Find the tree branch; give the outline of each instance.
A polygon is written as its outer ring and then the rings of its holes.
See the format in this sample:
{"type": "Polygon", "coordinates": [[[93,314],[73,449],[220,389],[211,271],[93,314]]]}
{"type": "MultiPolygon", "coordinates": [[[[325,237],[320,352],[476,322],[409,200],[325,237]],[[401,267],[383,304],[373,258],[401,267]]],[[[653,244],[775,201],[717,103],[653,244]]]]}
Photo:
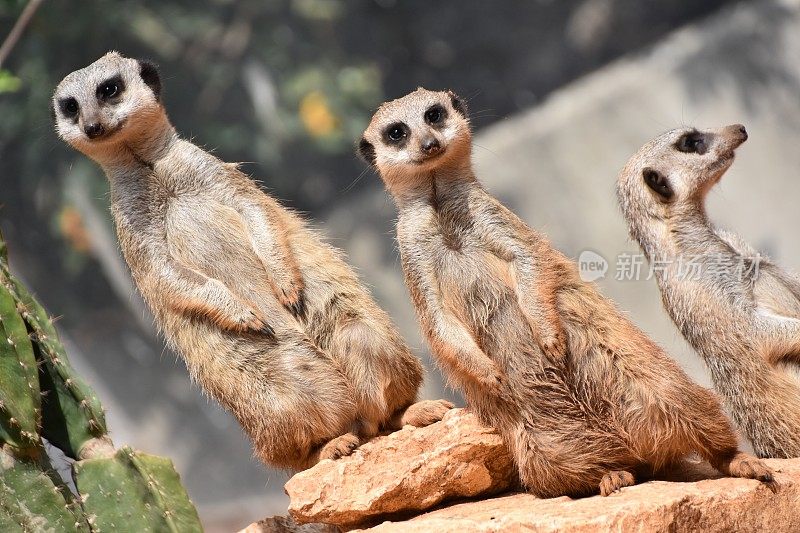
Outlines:
{"type": "Polygon", "coordinates": [[[23,10],[15,24],[0,48],[0,67],[1,67],[21,36],[38,8],[43,0],[30,0],[23,10]]]}

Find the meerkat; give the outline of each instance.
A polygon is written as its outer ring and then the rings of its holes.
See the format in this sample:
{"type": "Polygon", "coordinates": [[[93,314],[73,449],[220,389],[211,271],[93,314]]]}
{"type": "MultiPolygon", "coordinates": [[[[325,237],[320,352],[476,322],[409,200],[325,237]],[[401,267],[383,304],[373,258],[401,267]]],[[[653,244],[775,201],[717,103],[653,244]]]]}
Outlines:
{"type": "Polygon", "coordinates": [[[759,254],[737,235],[714,228],[707,218],[705,197],[732,164],[735,150],[747,139],[746,128],[737,124],[718,129],[700,131],[693,128],[680,128],[665,133],[647,143],[628,162],[617,179],[618,200],[631,235],[654,266],[654,276],[661,291],[664,307],[686,339],[702,357],[710,371],[713,383],[732,417],[759,457],[800,457],[800,383],[795,376],[800,366],[800,280],[759,254]]]}
{"type": "Polygon", "coordinates": [[[89,66],[67,75],[57,88],[52,100],[58,136],[101,166],[110,181],[112,212],[121,248],[137,286],[170,345],[184,358],[192,379],[235,416],[253,441],[256,457],[273,466],[295,470],[307,468],[322,459],[334,459],[352,452],[361,442],[381,432],[408,425],[426,425],[439,420],[452,405],[444,400],[415,402],[423,374],[421,363],[410,351],[386,313],[375,302],[338,251],[321,240],[299,216],[283,207],[232,164],[226,163],[178,136],[162,105],[160,76],[152,64],[110,52],[89,66]]]}
{"type": "Polygon", "coordinates": [[[437,362],[483,423],[497,428],[513,455],[523,487],[540,497],[575,496],[597,493],[608,495],[678,461],[696,451],[723,474],[774,483],[772,472],[763,462],[737,449],[737,438],[715,395],[691,381],[670,357],[618,311],[592,284],[581,281],[575,264],[482,188],[471,168],[471,130],[463,101],[452,92],[434,92],[421,89],[379,107],[359,143],[358,152],[377,170],[398,207],[397,235],[403,272],[419,318],[437,362]]]}

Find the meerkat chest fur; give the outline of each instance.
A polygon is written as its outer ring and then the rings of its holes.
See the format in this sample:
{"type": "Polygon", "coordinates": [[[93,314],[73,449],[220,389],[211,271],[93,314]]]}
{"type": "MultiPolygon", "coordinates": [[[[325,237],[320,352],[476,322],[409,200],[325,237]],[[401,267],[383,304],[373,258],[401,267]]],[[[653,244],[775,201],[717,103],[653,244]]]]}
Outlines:
{"type": "Polygon", "coordinates": [[[417,266],[432,272],[437,283],[435,289],[447,309],[463,320],[476,326],[485,326],[492,308],[496,307],[498,299],[515,293],[516,273],[512,262],[513,252],[496,245],[496,240],[506,231],[502,225],[493,223],[493,217],[479,197],[482,191],[474,184],[459,182],[441,183],[434,177],[430,193],[400,209],[398,225],[398,238],[404,263],[422,263],[417,266]],[[463,316],[468,309],[482,310],[481,317],[463,316]]]}
{"type": "Polygon", "coordinates": [[[156,287],[149,283],[151,270],[158,260],[157,254],[166,254],[191,270],[199,271],[233,287],[243,296],[252,298],[263,289],[267,274],[248,241],[238,237],[246,233],[242,219],[231,204],[236,191],[230,180],[231,169],[222,162],[189,142],[177,140],[152,163],[137,161],[123,167],[106,168],[112,187],[112,211],[123,252],[139,288],[158,314],[163,302],[156,287]]]}
{"type": "Polygon", "coordinates": [[[176,146],[170,148],[164,156],[153,162],[131,160],[124,165],[111,165],[104,168],[111,184],[111,207],[120,237],[130,241],[134,249],[138,248],[137,244],[146,242],[153,232],[168,232],[168,220],[183,212],[191,212],[210,195],[215,194],[214,177],[218,177],[222,170],[222,163],[207,160],[209,155],[191,144],[176,140],[176,146]],[[197,161],[191,162],[191,157],[197,157],[197,161]]]}

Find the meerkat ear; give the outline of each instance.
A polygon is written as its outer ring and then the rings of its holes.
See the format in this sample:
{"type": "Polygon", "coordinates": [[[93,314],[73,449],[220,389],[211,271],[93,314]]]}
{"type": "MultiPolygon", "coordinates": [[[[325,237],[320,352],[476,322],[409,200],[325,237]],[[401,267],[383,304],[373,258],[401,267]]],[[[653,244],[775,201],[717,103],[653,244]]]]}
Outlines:
{"type": "Polygon", "coordinates": [[[357,151],[360,157],[371,166],[375,166],[376,156],[375,149],[372,143],[368,142],[365,137],[362,137],[359,142],[357,151]]]}
{"type": "Polygon", "coordinates": [[[151,89],[155,95],[157,100],[160,100],[161,94],[161,82],[157,67],[155,64],[147,60],[138,60],[140,68],[140,75],[142,79],[151,89]]]}
{"type": "Polygon", "coordinates": [[[644,169],[642,173],[645,183],[657,194],[664,200],[669,200],[675,194],[666,176],[655,170],[649,167],[644,169]]]}
{"type": "Polygon", "coordinates": [[[447,92],[450,97],[452,108],[465,118],[467,118],[467,107],[465,103],[462,98],[452,91],[448,90],[447,92]]]}

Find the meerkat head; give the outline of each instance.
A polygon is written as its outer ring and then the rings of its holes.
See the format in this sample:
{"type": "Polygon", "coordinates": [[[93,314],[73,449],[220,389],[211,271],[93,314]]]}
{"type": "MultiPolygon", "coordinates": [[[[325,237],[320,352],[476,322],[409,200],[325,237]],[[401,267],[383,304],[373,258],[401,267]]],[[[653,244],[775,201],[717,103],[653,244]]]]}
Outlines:
{"type": "Polygon", "coordinates": [[[52,110],[58,135],[66,142],[78,150],[95,159],[116,145],[134,141],[164,118],[165,114],[161,102],[161,81],[156,67],[150,62],[122,57],[118,52],[110,52],[90,65],[67,75],[57,86],[52,101],[52,110]]]}
{"type": "Polygon", "coordinates": [[[624,215],[631,222],[641,224],[646,220],[666,220],[675,209],[692,208],[702,203],[708,190],[718,181],[731,165],[734,159],[734,152],[748,137],[745,127],[739,124],[703,131],[692,128],[682,128],[669,131],[645,144],[628,162],[617,179],[617,196],[624,215]]]}
{"type": "Polygon", "coordinates": [[[433,91],[419,89],[401,98],[382,104],[372,118],[358,145],[358,153],[364,160],[375,168],[390,187],[410,180],[423,179],[433,170],[469,159],[471,148],[471,133],[466,107],[461,98],[451,91],[433,91]]]}

